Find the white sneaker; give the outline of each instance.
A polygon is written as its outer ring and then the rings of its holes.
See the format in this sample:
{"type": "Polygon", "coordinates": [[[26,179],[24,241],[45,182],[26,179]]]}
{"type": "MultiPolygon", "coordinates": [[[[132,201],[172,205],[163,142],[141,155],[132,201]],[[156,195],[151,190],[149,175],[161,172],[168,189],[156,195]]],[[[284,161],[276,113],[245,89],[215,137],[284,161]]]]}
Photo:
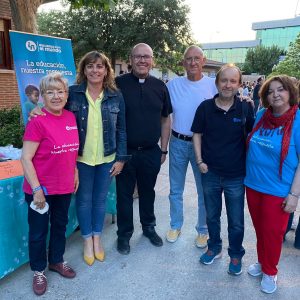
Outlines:
{"type": "Polygon", "coordinates": [[[276,285],[277,279],[277,275],[271,276],[273,275],[268,275],[264,273],[263,272],[263,276],[261,282],[261,291],[265,293],[270,294],[276,291],[277,287],[277,283],[276,285]]]}
{"type": "Polygon", "coordinates": [[[195,243],[196,247],[201,248],[205,248],[207,245],[208,235],[206,234],[200,234],[202,233],[198,234],[198,235],[195,240],[195,243]]]}
{"type": "Polygon", "coordinates": [[[253,264],[248,267],[248,271],[247,271],[249,275],[256,277],[261,275],[262,273],[261,264],[257,262],[258,263],[253,264]]]}

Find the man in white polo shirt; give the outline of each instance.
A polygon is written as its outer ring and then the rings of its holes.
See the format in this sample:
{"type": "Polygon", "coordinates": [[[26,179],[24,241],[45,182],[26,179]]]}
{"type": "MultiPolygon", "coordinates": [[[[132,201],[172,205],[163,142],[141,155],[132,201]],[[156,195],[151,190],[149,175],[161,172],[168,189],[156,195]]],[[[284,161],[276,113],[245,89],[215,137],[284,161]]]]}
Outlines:
{"type": "Polygon", "coordinates": [[[187,48],[182,62],[187,74],[186,77],[178,77],[168,82],[167,86],[170,94],[173,111],[172,118],[172,134],[169,147],[170,156],[169,161],[170,195],[169,194],[170,207],[170,229],[167,233],[166,239],[170,242],[175,242],[180,234],[183,223],[183,194],[187,169],[189,163],[191,164],[195,179],[198,196],[198,219],[196,229],[198,234],[195,242],[197,247],[202,248],[207,246],[208,233],[206,223],[206,217],[201,180],[201,174],[196,163],[192,141],[192,136],[191,127],[195,114],[197,108],[203,100],[212,98],[217,92],[214,80],[202,74],[202,68],[206,61],[202,49],[194,45],[187,48]]]}

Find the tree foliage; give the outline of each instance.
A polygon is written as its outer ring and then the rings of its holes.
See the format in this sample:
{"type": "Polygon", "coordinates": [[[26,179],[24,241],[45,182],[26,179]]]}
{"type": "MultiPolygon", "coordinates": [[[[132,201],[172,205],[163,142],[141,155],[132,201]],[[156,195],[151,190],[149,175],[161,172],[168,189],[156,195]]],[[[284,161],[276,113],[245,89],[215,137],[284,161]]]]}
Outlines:
{"type": "Polygon", "coordinates": [[[250,48],[247,52],[244,64],[243,65],[243,70],[245,74],[257,73],[260,74],[267,75],[271,73],[272,72],[272,68],[277,64],[280,56],[283,52],[284,51],[277,46],[274,45],[270,47],[260,46],[259,46],[255,48],[250,48]]]}
{"type": "Polygon", "coordinates": [[[72,39],[73,48],[76,61],[87,51],[96,50],[102,51],[109,56],[114,64],[116,58],[127,60],[131,47],[135,44],[141,42],[148,43],[153,49],[159,65],[163,68],[169,68],[177,73],[182,71],[178,65],[178,59],[182,54],[184,48],[193,42],[188,17],[189,8],[185,5],[184,0],[163,0],[159,1],[151,0],[125,0],[120,2],[114,7],[107,11],[84,7],[65,12],[60,12],[54,11],[47,13],[41,13],[38,17],[38,23],[39,33],[68,38],[72,39]]]}
{"type": "MultiPolygon", "coordinates": [[[[36,20],[37,10],[40,5],[57,1],[58,0],[29,0],[31,1],[23,0],[9,0],[13,19],[15,25],[15,29],[20,31],[27,32],[31,32],[36,33],[36,20]]],[[[117,0],[63,0],[66,2],[70,3],[71,7],[78,8],[83,6],[96,8],[99,9],[108,9],[114,5],[119,1],[117,0]]]]}
{"type": "Polygon", "coordinates": [[[290,76],[297,77],[295,78],[300,79],[300,33],[299,33],[295,41],[296,42],[291,43],[287,53],[285,59],[278,64],[274,69],[271,75],[275,75],[284,74],[290,76]]]}

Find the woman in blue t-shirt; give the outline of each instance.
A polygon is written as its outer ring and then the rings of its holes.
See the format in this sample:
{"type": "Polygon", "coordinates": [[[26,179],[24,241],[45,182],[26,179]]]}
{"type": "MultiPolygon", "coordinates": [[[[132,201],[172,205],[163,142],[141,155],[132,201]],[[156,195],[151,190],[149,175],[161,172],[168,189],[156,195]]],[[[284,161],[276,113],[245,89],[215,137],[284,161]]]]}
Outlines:
{"type": "Polygon", "coordinates": [[[248,150],[246,164],[246,176],[245,181],[248,205],[250,213],[256,233],[258,262],[249,267],[248,273],[253,276],[262,275],[261,290],[266,293],[273,293],[277,288],[277,266],[279,261],[283,239],[290,213],[295,212],[300,194],[300,169],[299,165],[300,145],[300,113],[298,109],[298,91],[290,77],[282,75],[270,78],[262,86],[260,92],[262,103],[265,108],[258,112],[254,127],[247,140],[248,150]]]}

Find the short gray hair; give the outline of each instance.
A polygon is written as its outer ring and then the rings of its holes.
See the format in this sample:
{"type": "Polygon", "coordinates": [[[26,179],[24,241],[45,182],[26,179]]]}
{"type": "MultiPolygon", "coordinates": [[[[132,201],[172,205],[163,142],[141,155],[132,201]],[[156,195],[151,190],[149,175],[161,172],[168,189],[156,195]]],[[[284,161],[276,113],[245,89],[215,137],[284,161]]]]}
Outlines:
{"type": "Polygon", "coordinates": [[[64,78],[62,74],[58,72],[53,72],[55,73],[51,73],[45,76],[41,79],[39,88],[42,95],[46,92],[46,90],[54,88],[57,88],[58,85],[61,84],[64,86],[65,91],[69,92],[68,91],[68,80],[65,78],[64,78]]]}

